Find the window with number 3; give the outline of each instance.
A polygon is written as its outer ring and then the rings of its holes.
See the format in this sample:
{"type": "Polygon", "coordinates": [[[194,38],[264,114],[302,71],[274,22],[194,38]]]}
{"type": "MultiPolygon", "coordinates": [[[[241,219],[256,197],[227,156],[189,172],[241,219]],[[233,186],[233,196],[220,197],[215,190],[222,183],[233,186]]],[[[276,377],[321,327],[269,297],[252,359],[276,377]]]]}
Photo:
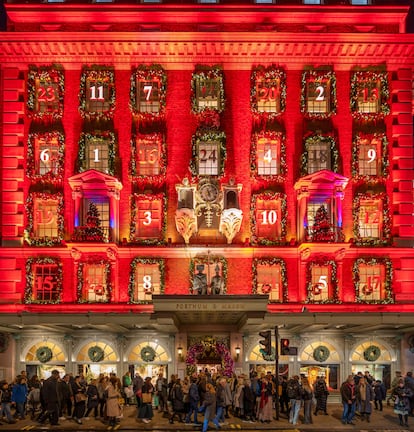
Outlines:
{"type": "Polygon", "coordinates": [[[145,258],[135,258],[131,265],[131,270],[132,274],[130,280],[130,285],[129,289],[130,301],[133,303],[144,303],[152,301],[152,296],[157,295],[162,293],[163,279],[164,260],[145,258]]]}
{"type": "Polygon", "coordinates": [[[164,210],[165,196],[161,192],[160,194],[134,194],[132,201],[132,212],[131,233],[130,237],[132,242],[147,243],[155,243],[163,241],[163,230],[165,222],[165,214],[164,210]]]}

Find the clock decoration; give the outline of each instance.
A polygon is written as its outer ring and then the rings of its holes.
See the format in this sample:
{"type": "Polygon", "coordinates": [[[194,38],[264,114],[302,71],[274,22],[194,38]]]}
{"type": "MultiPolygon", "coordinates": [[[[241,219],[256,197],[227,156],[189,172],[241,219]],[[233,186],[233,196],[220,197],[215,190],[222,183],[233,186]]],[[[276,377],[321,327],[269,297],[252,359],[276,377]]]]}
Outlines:
{"type": "Polygon", "coordinates": [[[337,276],[337,266],[335,260],[319,259],[308,263],[307,268],[306,277],[307,297],[304,303],[327,304],[337,304],[341,303],[339,296],[339,282],[337,276]],[[312,280],[313,269],[318,269],[326,268],[329,272],[329,276],[320,276],[318,283],[314,284],[312,280]],[[328,291],[328,295],[323,300],[315,299],[315,295],[319,295],[321,288],[319,285],[327,285],[328,291]]]}
{"type": "Polygon", "coordinates": [[[213,66],[197,65],[192,75],[191,86],[191,109],[193,114],[195,114],[200,126],[218,128],[220,125],[220,119],[219,114],[223,112],[225,108],[224,85],[224,76],[222,67],[218,65],[213,66]]]}
{"type": "Polygon", "coordinates": [[[284,113],[286,105],[286,74],[283,69],[279,68],[275,65],[271,65],[267,67],[260,65],[253,68],[251,75],[250,106],[256,123],[260,123],[263,121],[271,120],[284,113]]]}
{"type": "Polygon", "coordinates": [[[208,183],[201,184],[198,190],[198,192],[201,198],[204,202],[209,203],[216,201],[218,197],[219,193],[218,185],[217,184],[212,182],[208,182],[208,183]]]}
{"type": "Polygon", "coordinates": [[[114,68],[109,66],[92,65],[94,66],[83,66],[80,82],[79,103],[79,111],[82,117],[87,120],[112,120],[115,109],[115,80],[114,68]]]}
{"type": "Polygon", "coordinates": [[[301,111],[306,117],[314,119],[325,119],[329,118],[336,113],[337,107],[336,82],[336,76],[334,72],[320,69],[311,69],[303,72],[302,77],[301,102],[300,100],[301,111]]]}
{"type": "Polygon", "coordinates": [[[362,122],[375,121],[382,119],[390,113],[390,108],[389,101],[390,93],[388,81],[388,73],[385,71],[359,70],[361,71],[354,71],[351,76],[350,107],[352,116],[357,120],[362,122]]]}
{"type": "Polygon", "coordinates": [[[140,122],[145,124],[151,122],[163,120],[165,115],[167,83],[167,76],[165,71],[160,64],[152,64],[150,65],[140,65],[132,71],[130,91],[130,108],[133,114],[140,122]]]}
{"type": "Polygon", "coordinates": [[[156,264],[158,266],[160,278],[160,294],[164,294],[165,288],[165,272],[166,268],[164,259],[151,258],[141,257],[137,257],[132,260],[131,264],[131,268],[129,277],[128,294],[129,300],[127,301],[131,304],[147,304],[152,302],[152,300],[134,301],[134,291],[139,281],[136,280],[137,276],[137,267],[143,265],[143,266],[156,264]]]}
{"type": "MultiPolygon", "coordinates": [[[[282,302],[288,302],[288,286],[287,269],[285,261],[281,258],[271,257],[265,257],[261,258],[256,258],[253,260],[252,275],[252,294],[260,294],[260,289],[258,279],[258,266],[273,266],[278,265],[280,268],[280,278],[281,284],[280,288],[281,292],[281,298],[282,302]]],[[[266,287],[264,289],[270,291],[272,287],[268,284],[270,288],[266,287]]]]}
{"type": "Polygon", "coordinates": [[[377,183],[386,180],[389,174],[389,168],[388,147],[389,143],[385,133],[369,133],[358,132],[353,139],[352,154],[352,180],[357,183],[377,183]],[[379,149],[374,144],[367,150],[367,164],[376,164],[380,167],[376,175],[360,174],[360,158],[361,146],[359,145],[361,141],[367,141],[371,143],[379,140],[379,149]]]}
{"type": "Polygon", "coordinates": [[[64,74],[63,67],[57,64],[49,66],[40,66],[30,65],[29,68],[27,84],[28,90],[27,104],[28,116],[34,119],[39,119],[48,122],[58,121],[62,119],[63,113],[64,85],[64,74]]]}
{"type": "Polygon", "coordinates": [[[367,192],[365,193],[358,193],[353,200],[353,229],[355,244],[359,246],[379,246],[389,245],[391,241],[391,216],[388,195],[384,192],[375,193],[367,192]],[[380,227],[381,234],[377,237],[362,237],[359,227],[359,220],[361,207],[361,203],[365,201],[376,201],[379,203],[383,202],[380,209],[382,223],[380,227]]]}
{"type": "Polygon", "coordinates": [[[352,274],[353,276],[353,281],[355,288],[355,298],[357,303],[384,304],[389,304],[394,303],[394,299],[392,290],[393,270],[392,261],[388,258],[373,258],[366,257],[360,258],[354,261],[352,274]],[[360,287],[361,283],[360,278],[360,270],[361,266],[383,266],[385,273],[383,280],[381,280],[384,292],[384,297],[378,300],[367,300],[365,296],[364,296],[360,287]]]}
{"type": "Polygon", "coordinates": [[[56,291],[58,292],[58,296],[53,300],[42,301],[41,303],[59,304],[61,302],[61,298],[63,283],[63,266],[61,260],[53,257],[43,256],[45,257],[37,257],[29,258],[26,262],[26,282],[24,294],[24,304],[40,303],[34,299],[33,293],[33,289],[36,284],[42,284],[46,281],[44,279],[40,280],[35,280],[36,276],[34,273],[34,269],[36,265],[44,265],[53,266],[55,269],[54,277],[54,281],[56,284],[56,291]]]}

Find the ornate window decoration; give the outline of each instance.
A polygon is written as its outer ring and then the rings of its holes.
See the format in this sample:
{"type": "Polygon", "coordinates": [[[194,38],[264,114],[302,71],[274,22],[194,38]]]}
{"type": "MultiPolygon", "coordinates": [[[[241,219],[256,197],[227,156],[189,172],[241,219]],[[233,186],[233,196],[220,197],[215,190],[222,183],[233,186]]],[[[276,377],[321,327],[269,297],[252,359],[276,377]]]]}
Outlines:
{"type": "Polygon", "coordinates": [[[301,110],[301,112],[307,117],[315,119],[325,119],[330,117],[336,113],[337,102],[336,87],[336,77],[334,71],[310,70],[302,72],[301,110]]]}
{"type": "Polygon", "coordinates": [[[227,260],[223,257],[219,256],[201,255],[191,260],[190,265],[190,279],[191,283],[190,290],[190,294],[199,295],[216,295],[220,294],[222,295],[227,293],[227,260]],[[220,293],[214,291],[220,284],[220,293]],[[202,292],[204,288],[206,292],[202,292]]]}
{"type": "Polygon", "coordinates": [[[63,113],[64,85],[64,74],[62,65],[42,66],[38,67],[31,64],[28,74],[28,97],[27,101],[28,115],[35,119],[40,119],[61,120],[63,113]]]}
{"type": "Polygon", "coordinates": [[[141,121],[150,121],[162,119],[165,115],[167,82],[167,77],[165,72],[161,65],[153,64],[148,66],[144,65],[140,65],[133,71],[131,76],[130,97],[130,108],[133,114],[138,117],[141,121]]]}
{"type": "Polygon", "coordinates": [[[117,150],[115,133],[108,131],[102,131],[95,133],[81,133],[79,143],[78,162],[78,171],[83,172],[90,169],[94,169],[105,173],[114,176],[116,169],[116,159],[117,150]]]}
{"type": "Polygon", "coordinates": [[[112,295],[112,274],[110,261],[97,257],[90,257],[89,260],[79,262],[77,272],[77,299],[78,303],[110,303],[112,295]]]}
{"type": "Polygon", "coordinates": [[[253,134],[251,143],[250,164],[252,175],[258,178],[264,178],[269,181],[283,182],[287,171],[286,156],[286,138],[284,133],[272,131],[265,131],[263,132],[257,132],[253,134]]]}
{"type": "Polygon", "coordinates": [[[334,260],[323,260],[319,261],[308,262],[306,279],[307,293],[306,303],[328,304],[329,303],[340,303],[339,294],[339,288],[337,274],[337,266],[334,260]]]}
{"type": "Polygon", "coordinates": [[[131,270],[129,280],[129,303],[143,304],[152,303],[152,294],[163,294],[165,289],[165,259],[146,258],[136,257],[131,263],[131,270]]]}
{"type": "Polygon", "coordinates": [[[352,115],[355,119],[361,121],[378,120],[383,118],[390,113],[390,106],[388,101],[390,96],[388,81],[388,72],[362,71],[354,71],[351,77],[350,106],[352,115]]]}
{"type": "Polygon", "coordinates": [[[303,176],[322,170],[329,170],[334,172],[338,172],[339,154],[335,138],[330,135],[310,134],[304,137],[304,150],[301,157],[301,175],[303,176]]]}
{"type": "Polygon", "coordinates": [[[222,67],[217,65],[212,67],[197,65],[192,75],[191,86],[191,105],[192,111],[197,117],[200,123],[207,127],[219,127],[220,123],[219,114],[224,111],[225,107],[224,86],[224,76],[222,67]]]}
{"type": "Polygon", "coordinates": [[[392,282],[393,272],[392,261],[387,258],[359,258],[354,262],[352,275],[356,293],[356,301],[359,303],[364,303],[385,304],[394,303],[394,299],[392,289],[392,282]]]}
{"type": "Polygon", "coordinates": [[[284,71],[274,65],[266,67],[260,65],[252,69],[251,78],[250,103],[252,113],[257,119],[263,116],[268,119],[272,119],[280,115],[285,111],[286,101],[286,75],[284,71]]]}
{"type": "Polygon", "coordinates": [[[98,119],[103,120],[112,120],[115,108],[115,95],[114,72],[113,67],[107,66],[95,66],[84,66],[82,70],[80,85],[79,99],[80,105],[78,109],[83,119],[92,120],[98,119]]]}
{"type": "Polygon", "coordinates": [[[358,193],[354,199],[353,206],[353,216],[355,243],[360,246],[381,246],[390,244],[391,238],[391,221],[389,201],[387,194],[384,192],[379,193],[358,193]]]}
{"type": "Polygon", "coordinates": [[[89,359],[93,362],[101,362],[104,358],[105,354],[103,349],[99,346],[97,345],[93,345],[95,346],[91,346],[88,350],[88,355],[89,359]]]}
{"type": "Polygon", "coordinates": [[[143,194],[134,194],[131,198],[131,212],[130,241],[136,243],[150,245],[161,245],[165,243],[167,205],[166,198],[164,193],[152,194],[148,192],[143,194]]]}
{"type": "Polygon", "coordinates": [[[279,258],[255,258],[253,261],[253,269],[252,292],[254,294],[258,294],[269,295],[269,302],[288,302],[288,290],[287,273],[285,261],[279,258]]]}
{"type": "Polygon", "coordinates": [[[38,192],[31,192],[28,197],[26,202],[27,216],[27,226],[25,232],[25,243],[31,246],[55,246],[61,244],[64,236],[64,209],[63,194],[59,193],[54,194],[38,192]]]}
{"type": "Polygon", "coordinates": [[[359,132],[356,135],[353,141],[352,158],[352,176],[355,181],[366,182],[374,182],[386,179],[388,175],[389,162],[388,157],[388,140],[385,133],[379,133],[367,134],[359,132]]]}
{"type": "Polygon", "coordinates": [[[35,132],[29,133],[28,139],[27,160],[27,177],[33,181],[39,181],[43,183],[61,183],[63,179],[64,163],[64,134],[58,131],[50,132],[35,132]]]}
{"type": "Polygon", "coordinates": [[[34,257],[28,259],[26,263],[26,285],[24,295],[24,303],[27,304],[35,303],[46,304],[57,304],[61,302],[61,298],[63,282],[63,267],[60,259],[49,257],[34,257]]]}
{"type": "Polygon", "coordinates": [[[286,194],[274,192],[266,192],[258,194],[253,194],[251,200],[251,210],[250,215],[252,235],[252,243],[257,244],[270,246],[275,245],[279,245],[285,242],[286,237],[287,213],[286,194]]]}
{"type": "Polygon", "coordinates": [[[129,362],[132,364],[140,364],[148,358],[148,353],[152,352],[148,347],[153,349],[155,352],[155,356],[152,362],[156,364],[163,364],[168,363],[171,357],[170,355],[161,342],[157,340],[144,341],[134,346],[130,351],[127,360],[129,362]],[[144,354],[144,357],[141,355],[144,354]]]}
{"type": "Polygon", "coordinates": [[[196,133],[192,138],[192,158],[190,162],[190,171],[195,176],[201,176],[205,175],[212,176],[217,176],[221,177],[224,173],[224,165],[226,157],[226,136],[224,132],[213,129],[198,129],[196,133]]]}
{"type": "Polygon", "coordinates": [[[131,141],[131,155],[130,174],[134,182],[138,182],[139,184],[146,185],[149,183],[159,185],[165,181],[166,168],[167,164],[167,151],[165,139],[165,135],[161,133],[153,133],[149,134],[133,134],[131,141]]]}
{"type": "Polygon", "coordinates": [[[314,349],[313,354],[313,359],[318,362],[320,363],[324,362],[328,359],[330,355],[330,351],[328,347],[323,345],[319,345],[314,349]]]}

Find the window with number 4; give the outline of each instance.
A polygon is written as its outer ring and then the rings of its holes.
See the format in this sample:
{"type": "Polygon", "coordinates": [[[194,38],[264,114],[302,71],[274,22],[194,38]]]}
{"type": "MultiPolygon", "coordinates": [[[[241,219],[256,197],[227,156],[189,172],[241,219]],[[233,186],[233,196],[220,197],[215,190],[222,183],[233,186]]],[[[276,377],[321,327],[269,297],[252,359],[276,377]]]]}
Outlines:
{"type": "Polygon", "coordinates": [[[132,202],[131,242],[154,243],[161,242],[164,240],[163,237],[164,220],[165,216],[164,209],[165,195],[161,193],[159,194],[134,194],[132,202]]]}
{"type": "Polygon", "coordinates": [[[308,264],[308,300],[317,303],[326,303],[334,301],[337,295],[336,289],[337,291],[336,280],[336,275],[336,264],[333,262],[327,262],[317,263],[313,262],[308,264]]]}
{"type": "Polygon", "coordinates": [[[144,258],[135,258],[131,266],[132,276],[130,280],[130,301],[134,303],[143,303],[152,302],[152,295],[158,295],[162,293],[164,260],[144,258]]]}
{"type": "Polygon", "coordinates": [[[256,174],[263,177],[276,176],[283,174],[283,168],[280,164],[284,158],[284,154],[282,153],[284,150],[284,136],[278,132],[261,132],[253,135],[253,146],[256,150],[256,159],[253,163],[257,170],[256,174]]]}

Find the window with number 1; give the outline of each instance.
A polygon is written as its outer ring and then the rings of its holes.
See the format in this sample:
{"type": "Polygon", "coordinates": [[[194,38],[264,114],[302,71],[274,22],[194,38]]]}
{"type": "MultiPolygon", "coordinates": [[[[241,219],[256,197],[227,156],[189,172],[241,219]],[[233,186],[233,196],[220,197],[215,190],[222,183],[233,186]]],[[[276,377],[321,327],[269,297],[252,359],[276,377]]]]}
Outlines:
{"type": "Polygon", "coordinates": [[[276,175],[280,174],[280,156],[281,148],[280,141],[281,137],[279,135],[269,136],[265,134],[258,134],[257,138],[257,174],[260,176],[269,176],[276,175]]]}

